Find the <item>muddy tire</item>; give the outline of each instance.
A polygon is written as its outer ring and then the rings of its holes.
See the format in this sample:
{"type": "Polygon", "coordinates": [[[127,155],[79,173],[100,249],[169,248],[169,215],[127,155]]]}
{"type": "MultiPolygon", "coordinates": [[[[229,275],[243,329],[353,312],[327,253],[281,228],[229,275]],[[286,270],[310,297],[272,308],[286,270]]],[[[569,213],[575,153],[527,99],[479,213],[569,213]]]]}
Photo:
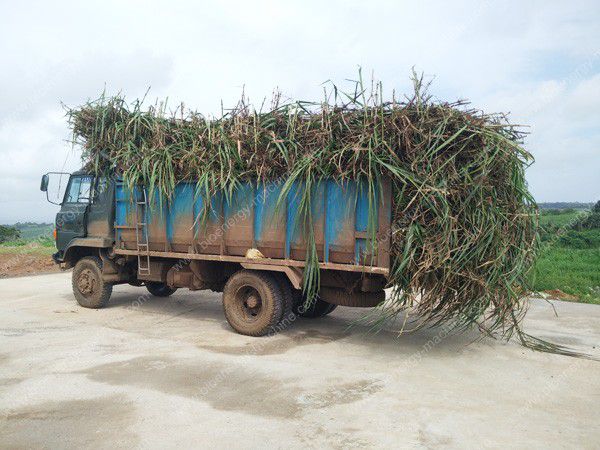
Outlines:
{"type": "Polygon", "coordinates": [[[112,284],[102,281],[102,263],[99,257],[88,256],[81,259],[75,265],[72,275],[72,286],[74,295],[78,303],[83,307],[96,309],[103,307],[107,304],[112,293],[112,284]]]}
{"type": "Polygon", "coordinates": [[[295,318],[294,305],[294,297],[291,284],[289,280],[285,274],[281,273],[276,273],[272,275],[274,275],[277,281],[281,291],[283,299],[283,307],[282,316],[280,322],[284,327],[288,326],[295,318]]]}
{"type": "Polygon", "coordinates": [[[177,291],[177,288],[171,288],[164,283],[160,282],[148,282],[146,285],[148,292],[154,296],[159,297],[168,297],[177,291]]]}
{"type": "Polygon", "coordinates": [[[303,302],[304,301],[303,297],[294,307],[294,312],[299,316],[305,318],[317,318],[322,317],[330,313],[336,309],[337,305],[326,302],[317,297],[317,299],[306,309],[303,302]]]}
{"type": "Polygon", "coordinates": [[[273,275],[249,270],[241,270],[230,277],[224,288],[223,295],[223,305],[226,318],[231,327],[238,333],[251,336],[262,336],[274,330],[276,326],[281,319],[284,307],[284,301],[279,284],[273,275]]]}

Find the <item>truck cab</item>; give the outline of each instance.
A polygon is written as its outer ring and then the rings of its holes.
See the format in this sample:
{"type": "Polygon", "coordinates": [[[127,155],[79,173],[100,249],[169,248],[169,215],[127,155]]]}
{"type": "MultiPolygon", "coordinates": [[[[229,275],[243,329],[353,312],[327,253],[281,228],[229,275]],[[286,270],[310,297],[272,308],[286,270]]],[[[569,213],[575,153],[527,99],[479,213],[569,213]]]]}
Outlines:
{"type": "MultiPolygon", "coordinates": [[[[97,176],[82,170],[70,174],[64,193],[60,202],[60,209],[56,216],[55,223],[55,237],[57,252],[52,256],[55,262],[71,267],[76,261],[76,257],[89,253],[91,248],[110,248],[114,242],[114,233],[113,229],[114,215],[113,201],[114,191],[114,182],[107,177],[97,176]]],[[[62,173],[48,173],[42,177],[41,190],[48,193],[49,184],[53,175],[66,175],[62,173]]]]}

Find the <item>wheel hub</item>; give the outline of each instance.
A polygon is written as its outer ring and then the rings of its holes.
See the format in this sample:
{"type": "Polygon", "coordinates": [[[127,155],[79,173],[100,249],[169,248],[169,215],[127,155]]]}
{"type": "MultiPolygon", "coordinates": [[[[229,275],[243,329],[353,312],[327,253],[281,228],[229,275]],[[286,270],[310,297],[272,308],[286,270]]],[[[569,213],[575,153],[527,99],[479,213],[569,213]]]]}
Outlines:
{"type": "Polygon", "coordinates": [[[246,306],[249,308],[255,308],[259,305],[259,301],[261,301],[255,295],[251,295],[247,298],[246,302],[246,306]]]}
{"type": "Polygon", "coordinates": [[[260,313],[262,309],[262,302],[259,294],[253,287],[246,286],[238,291],[236,295],[239,307],[242,313],[246,318],[246,320],[255,320],[260,313]]]}
{"type": "Polygon", "coordinates": [[[94,273],[89,269],[84,269],[79,275],[77,282],[77,286],[80,292],[85,295],[89,295],[93,293],[95,289],[96,283],[96,278],[94,273]]]}

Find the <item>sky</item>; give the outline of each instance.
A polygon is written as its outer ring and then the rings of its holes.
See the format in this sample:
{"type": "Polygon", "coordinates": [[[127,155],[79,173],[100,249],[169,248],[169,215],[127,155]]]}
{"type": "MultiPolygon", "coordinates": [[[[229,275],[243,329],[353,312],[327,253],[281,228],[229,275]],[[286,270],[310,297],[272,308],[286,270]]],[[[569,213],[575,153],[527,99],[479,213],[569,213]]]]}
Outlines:
{"type": "Polygon", "coordinates": [[[343,87],[345,79],[357,77],[357,68],[381,81],[386,92],[409,93],[412,67],[432,80],[431,93],[440,100],[470,99],[472,106],[488,112],[508,112],[512,122],[529,126],[525,146],[537,160],[527,171],[528,184],[537,201],[595,201],[600,199],[600,1],[310,1],[162,1],[11,2],[0,0],[0,224],[21,221],[52,221],[59,207],[48,203],[39,188],[40,176],[47,171],[73,171],[80,167],[80,150],[72,147],[64,106],[74,107],[105,92],[110,94],[121,93],[132,99],[142,97],[149,88],[149,100],[168,98],[173,107],[180,103],[206,114],[218,114],[222,105],[235,105],[243,89],[253,102],[259,104],[277,87],[290,99],[321,100],[324,80],[332,80],[343,87]]]}

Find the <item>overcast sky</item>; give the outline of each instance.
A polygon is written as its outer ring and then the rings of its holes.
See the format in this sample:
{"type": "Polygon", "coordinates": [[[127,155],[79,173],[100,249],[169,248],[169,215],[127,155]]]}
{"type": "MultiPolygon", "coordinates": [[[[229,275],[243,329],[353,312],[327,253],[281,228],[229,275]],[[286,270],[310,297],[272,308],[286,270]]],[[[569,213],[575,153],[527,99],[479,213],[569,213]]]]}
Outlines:
{"type": "Polygon", "coordinates": [[[312,100],[321,98],[321,83],[329,78],[341,84],[345,78],[355,78],[358,66],[382,80],[387,91],[409,92],[411,66],[433,78],[432,93],[441,100],[470,99],[473,105],[488,112],[509,111],[514,122],[531,126],[526,148],[534,154],[537,163],[527,172],[531,190],[538,201],[592,201],[600,198],[600,1],[438,1],[324,1],[126,2],[105,0],[97,2],[2,2],[0,18],[0,156],[0,224],[27,220],[52,221],[58,207],[47,203],[39,188],[39,177],[47,171],[72,170],[79,168],[79,153],[64,141],[70,137],[61,102],[73,107],[99,95],[105,87],[109,93],[123,92],[130,99],[142,96],[149,86],[151,99],[168,97],[171,106],[181,102],[204,113],[218,113],[221,99],[226,106],[234,104],[245,84],[247,94],[257,104],[277,86],[289,97],[312,100]]]}

